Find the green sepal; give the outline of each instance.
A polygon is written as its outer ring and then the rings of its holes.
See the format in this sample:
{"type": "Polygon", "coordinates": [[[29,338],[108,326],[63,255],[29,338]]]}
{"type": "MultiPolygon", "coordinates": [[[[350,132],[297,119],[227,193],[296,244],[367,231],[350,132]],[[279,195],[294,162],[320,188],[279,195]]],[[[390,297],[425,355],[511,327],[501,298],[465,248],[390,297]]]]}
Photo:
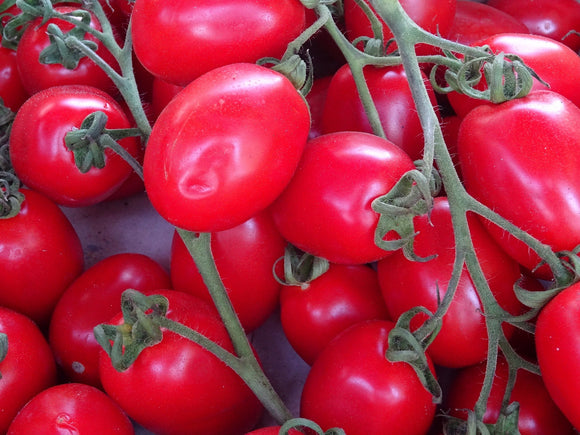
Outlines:
{"type": "Polygon", "coordinates": [[[328,271],[330,264],[328,260],[302,251],[289,243],[286,247],[284,257],[280,258],[273,266],[273,271],[275,279],[283,285],[292,286],[304,286],[313,280],[319,277],[328,271]],[[276,273],[276,268],[279,261],[283,261],[284,271],[284,279],[280,279],[276,273]]]}
{"type": "MultiPolygon", "coordinates": [[[[8,337],[6,333],[0,332],[0,362],[1,362],[6,358],[8,351],[9,346],[8,337]]],[[[0,379],[2,379],[2,375],[0,372],[0,379]]]]}
{"type": "Polygon", "coordinates": [[[278,434],[281,435],[287,435],[291,429],[308,429],[312,431],[318,435],[346,435],[346,433],[343,429],[337,428],[332,428],[325,431],[317,424],[311,420],[304,418],[294,418],[287,421],[280,427],[278,434]]]}

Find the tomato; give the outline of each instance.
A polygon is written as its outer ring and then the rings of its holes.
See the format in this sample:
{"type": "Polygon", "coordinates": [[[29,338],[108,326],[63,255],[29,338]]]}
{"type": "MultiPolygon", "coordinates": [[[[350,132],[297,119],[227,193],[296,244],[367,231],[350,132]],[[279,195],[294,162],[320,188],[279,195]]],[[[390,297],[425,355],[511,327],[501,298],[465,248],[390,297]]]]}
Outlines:
{"type": "Polygon", "coordinates": [[[377,320],[358,324],[346,330],[333,340],[321,353],[308,374],[301,397],[300,412],[301,416],[313,420],[325,430],[334,427],[342,428],[348,435],[383,435],[388,433],[412,435],[423,435],[427,432],[433,420],[436,408],[431,395],[422,385],[412,367],[404,362],[392,363],[385,358],[388,333],[394,326],[393,322],[377,320]]]}
{"type": "Polygon", "coordinates": [[[579,327],[580,311],[580,284],[576,283],[560,293],[543,308],[537,319],[535,341],[538,360],[543,379],[547,389],[555,403],[572,423],[576,429],[580,429],[580,408],[575,394],[579,391],[580,383],[576,375],[580,362],[580,344],[577,332],[579,327]]]}
{"type": "MultiPolygon", "coordinates": [[[[517,372],[516,381],[510,397],[510,402],[518,402],[520,407],[518,426],[521,435],[544,435],[559,434],[563,435],[575,433],[571,425],[556,406],[550,397],[541,377],[528,371],[522,369],[517,372]]],[[[480,364],[462,369],[454,377],[449,388],[445,405],[451,416],[467,419],[466,409],[473,409],[478,398],[482,387],[485,373],[485,362],[480,364]]],[[[483,419],[484,423],[495,423],[499,416],[503,397],[508,379],[508,366],[506,361],[500,356],[493,381],[491,393],[483,419]]]]}
{"type": "Polygon", "coordinates": [[[53,434],[55,435],[65,433],[102,434],[112,433],[122,435],[131,435],[135,433],[132,423],[123,411],[113,400],[100,390],[88,385],[77,383],[68,383],[54,386],[43,391],[32,398],[20,411],[9,427],[8,434],[13,435],[23,435],[33,433],[53,434]]]}
{"type": "MultiPolygon", "coordinates": [[[[455,243],[448,200],[443,197],[437,197],[429,220],[426,216],[419,216],[414,219],[416,235],[414,242],[414,249],[417,255],[424,257],[437,254],[437,257],[426,262],[409,261],[400,251],[378,262],[379,281],[388,312],[392,319],[396,319],[404,312],[416,306],[422,306],[433,312],[437,309],[438,301],[444,297],[452,272],[455,255],[455,243]]],[[[458,289],[448,311],[443,318],[442,327],[434,341],[427,349],[434,363],[446,367],[462,367],[474,364],[486,358],[488,342],[484,317],[481,312],[483,308],[468,272],[465,268],[460,279],[458,289]]],[[[494,295],[502,307],[513,314],[519,314],[521,307],[513,292],[513,285],[520,276],[519,265],[506,255],[490,236],[478,219],[471,215],[469,221],[472,240],[484,274],[494,295]]],[[[426,316],[418,315],[412,324],[420,325],[426,316]]]]}
{"type": "Polygon", "coordinates": [[[580,38],[576,33],[569,34],[570,31],[578,31],[580,23],[580,7],[576,1],[572,0],[489,0],[488,4],[511,15],[525,24],[532,34],[542,35],[561,42],[567,45],[575,51],[580,50],[580,38]]]}
{"type": "Polygon", "coordinates": [[[309,106],[311,117],[311,126],[309,134],[310,139],[317,137],[323,134],[322,129],[322,119],[326,97],[327,96],[328,88],[332,79],[332,76],[326,76],[314,80],[312,88],[306,97],[309,106]]]}
{"type": "Polygon", "coordinates": [[[0,219],[0,272],[2,279],[0,295],[0,305],[19,311],[30,317],[42,327],[47,326],[51,313],[59,298],[66,288],[82,271],[84,262],[82,245],[77,233],[63,212],[50,200],[38,193],[24,188],[25,199],[19,214],[11,219],[0,219]]]}
{"type": "Polygon", "coordinates": [[[100,387],[98,368],[98,358],[100,347],[93,334],[94,327],[109,320],[120,311],[121,293],[129,288],[143,291],[170,288],[170,280],[166,271],[155,261],[145,255],[134,253],[124,253],[110,256],[100,261],[80,275],[63,293],[53,312],[49,330],[49,340],[56,359],[68,381],[80,382],[100,387]]]}
{"type": "Polygon", "coordinates": [[[319,354],[334,337],[350,326],[363,321],[389,318],[381,294],[376,271],[365,265],[345,265],[331,264],[328,271],[313,280],[302,285],[284,286],[282,290],[280,315],[282,327],[289,342],[303,360],[312,365],[319,354]]]}
{"type": "MultiPolygon", "coordinates": [[[[111,195],[132,173],[131,167],[119,156],[109,149],[105,150],[105,168],[92,168],[83,175],[75,164],[73,152],[68,149],[65,140],[66,133],[80,127],[83,120],[90,114],[99,110],[108,116],[106,127],[110,129],[121,128],[129,128],[130,124],[122,108],[107,94],[93,87],[77,85],[48,88],[35,94],[26,101],[16,115],[10,137],[10,154],[15,172],[25,185],[41,192],[59,204],[74,207],[96,204],[111,195]]],[[[118,142],[128,151],[136,157],[140,146],[136,138],[128,138],[118,142]]]]}
{"type": "Polygon", "coordinates": [[[29,96],[23,85],[17,68],[16,59],[16,53],[12,50],[0,46],[0,96],[5,106],[12,110],[15,113],[29,96]]]}
{"type": "Polygon", "coordinates": [[[374,232],[380,216],[371,209],[371,202],[391,189],[404,173],[415,168],[407,154],[388,140],[364,132],[339,132],[320,136],[308,142],[296,173],[289,185],[271,208],[274,219],[283,237],[301,250],[335,263],[346,264],[362,264],[377,260],[389,254],[374,244],[374,232]]]}
{"type": "Polygon", "coordinates": [[[218,2],[206,0],[193,3],[186,0],[177,0],[170,2],[160,2],[152,0],[139,0],[134,3],[132,18],[132,34],[135,53],[144,66],[154,75],[166,81],[183,86],[212,69],[233,63],[245,62],[252,63],[263,57],[281,57],[286,49],[287,44],[299,35],[305,26],[305,9],[298,0],[279,0],[275,2],[263,0],[222,0],[218,2]]]}
{"type": "Polygon", "coordinates": [[[239,225],[266,208],[275,200],[293,176],[307,139],[310,119],[306,102],[287,78],[273,70],[253,64],[230,64],[216,69],[192,82],[169,103],[156,121],[147,146],[144,162],[145,187],[152,203],[162,217],[175,226],[192,231],[201,232],[221,231],[239,225]]]}
{"type": "MultiPolygon", "coordinates": [[[[112,81],[103,70],[87,57],[81,58],[75,68],[69,69],[60,64],[45,64],[39,62],[39,55],[50,43],[47,31],[48,24],[56,24],[65,33],[72,29],[73,25],[63,20],[56,18],[51,19],[42,24],[42,18],[40,17],[30,22],[23,34],[17,49],[17,64],[23,85],[29,94],[33,94],[39,91],[53,86],[70,85],[89,85],[111,93],[116,93],[116,88],[112,81]]],[[[104,59],[109,65],[118,68],[116,61],[111,53],[95,38],[87,33],[84,38],[99,44],[96,53],[104,59]]],[[[76,6],[56,6],[55,10],[63,14],[78,10],[76,6]]],[[[92,13],[91,27],[101,31],[100,25],[92,13]]]]}
{"type": "MultiPolygon", "coordinates": [[[[481,106],[470,112],[464,119],[459,130],[458,143],[459,158],[466,187],[469,193],[496,212],[556,251],[574,249],[580,242],[580,222],[578,218],[578,205],[580,201],[580,174],[577,170],[580,164],[580,157],[577,152],[580,145],[580,109],[558,93],[547,91],[537,91],[523,98],[492,106],[481,106]]],[[[530,271],[539,263],[539,257],[525,245],[490,223],[488,228],[500,246],[511,256],[530,271]]],[[[543,270],[539,276],[550,278],[550,271],[543,270]]]]}
{"type": "Polygon", "coordinates": [[[11,422],[18,412],[35,394],[56,383],[57,373],[55,364],[50,347],[39,328],[31,319],[24,315],[0,306],[0,333],[6,334],[8,342],[8,351],[5,358],[0,363],[0,373],[2,377],[0,384],[0,432],[5,433],[11,422]]]}
{"type": "Polygon", "coordinates": [[[154,78],[152,86],[152,91],[151,104],[153,113],[155,120],[161,112],[167,105],[183,88],[183,86],[175,85],[171,83],[165,81],[158,78],[154,78]]]}
{"type": "MultiPolygon", "coordinates": [[[[238,375],[217,358],[196,344],[174,333],[165,331],[161,342],[144,350],[127,371],[119,372],[114,369],[109,358],[103,351],[100,356],[99,370],[104,390],[118,402],[128,415],[143,427],[157,434],[201,434],[205,435],[239,433],[253,429],[260,417],[262,409],[259,401],[238,375]]],[[[166,290],[152,292],[167,297],[169,301],[167,317],[201,332],[208,338],[232,352],[233,348],[226,330],[214,307],[199,298],[186,293],[166,290]]],[[[112,320],[113,324],[122,322],[119,314],[112,320]]]]}
{"type": "MultiPolygon", "coordinates": [[[[286,243],[279,233],[270,215],[266,212],[262,212],[242,224],[227,230],[213,233],[211,237],[211,250],[219,273],[235,310],[244,328],[248,332],[257,328],[271,315],[278,306],[280,285],[274,277],[273,270],[275,262],[284,255],[286,243]]],[[[193,260],[179,234],[175,232],[171,250],[171,277],[174,289],[190,293],[211,302],[211,297],[193,260]]]]}
{"type": "MultiPolygon", "coordinates": [[[[420,122],[405,72],[402,66],[381,68],[367,67],[363,71],[365,78],[379,115],[386,136],[389,140],[402,149],[414,160],[420,159],[423,153],[424,139],[420,122]]],[[[361,131],[369,133],[373,132],[360,99],[349,65],[344,65],[334,75],[328,89],[322,119],[322,127],[323,133],[328,133],[340,131],[361,131]]],[[[432,104],[436,107],[437,103],[434,92],[425,76],[423,75],[432,104]]]]}
{"type": "MultiPolygon", "coordinates": [[[[271,426],[267,427],[254,430],[250,432],[248,432],[244,435],[279,435],[279,431],[281,427],[282,426],[271,426]]],[[[299,431],[295,429],[291,429],[288,433],[288,435],[302,435],[302,432],[299,431]]]]}

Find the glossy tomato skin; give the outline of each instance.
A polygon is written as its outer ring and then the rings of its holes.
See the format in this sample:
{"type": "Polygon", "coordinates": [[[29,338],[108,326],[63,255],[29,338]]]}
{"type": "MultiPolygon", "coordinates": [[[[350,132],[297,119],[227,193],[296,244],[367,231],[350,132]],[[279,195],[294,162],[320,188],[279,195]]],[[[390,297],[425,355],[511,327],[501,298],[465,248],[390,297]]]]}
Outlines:
{"type": "Polygon", "coordinates": [[[0,305],[24,313],[43,327],[47,326],[52,311],[60,296],[71,282],[82,272],[84,264],[83,250],[80,239],[70,222],[57,205],[39,193],[23,188],[25,199],[19,214],[12,218],[0,220],[0,273],[3,277],[0,289],[0,305]]]}
{"type": "Polygon", "coordinates": [[[303,155],[296,173],[288,187],[272,206],[271,210],[275,221],[283,237],[301,250],[339,264],[362,264],[375,261],[389,254],[374,244],[374,233],[379,215],[372,210],[371,203],[374,199],[388,192],[404,173],[415,168],[410,157],[390,141],[362,132],[338,132],[323,135],[309,141],[303,155]]]}
{"type": "MultiPolygon", "coordinates": [[[[216,232],[211,235],[211,248],[215,263],[230,299],[244,329],[249,332],[260,326],[278,307],[280,286],[273,273],[274,265],[284,254],[286,242],[279,233],[269,213],[263,212],[241,224],[228,230],[216,232]]],[[[171,279],[175,290],[187,292],[211,302],[211,296],[192,258],[177,231],[173,238],[171,250],[171,279]]]]}
{"type": "Polygon", "coordinates": [[[537,319],[535,341],[538,361],[544,382],[553,400],[567,417],[577,430],[580,430],[580,408],[575,394],[579,391],[580,385],[577,374],[580,361],[580,344],[577,332],[580,325],[580,284],[576,283],[560,293],[543,308],[537,319]]]}
{"type": "Polygon", "coordinates": [[[332,339],[345,329],[359,322],[378,319],[386,320],[388,316],[379,285],[376,271],[365,265],[345,265],[331,264],[327,272],[315,279],[300,286],[295,285],[283,287],[281,297],[280,318],[285,335],[293,348],[304,361],[312,365],[320,353],[332,339]]]}
{"type": "MultiPolygon", "coordinates": [[[[438,257],[426,262],[408,261],[400,251],[378,262],[378,274],[382,292],[391,319],[396,319],[404,312],[416,306],[423,306],[433,312],[437,309],[438,301],[444,297],[452,272],[455,253],[455,243],[448,200],[443,197],[437,197],[429,221],[425,215],[414,218],[415,229],[418,233],[414,240],[414,249],[419,256],[426,257],[434,254],[438,257]]],[[[463,367],[477,363],[485,359],[487,354],[487,329],[481,312],[483,308],[468,272],[464,270],[461,276],[457,292],[451,305],[443,320],[442,328],[433,342],[427,350],[434,363],[446,367],[463,367]]],[[[520,276],[519,265],[502,251],[475,216],[470,216],[469,222],[472,238],[483,272],[487,279],[491,290],[501,306],[508,311],[518,315],[522,307],[513,294],[513,285],[520,276]]],[[[417,326],[427,317],[416,316],[417,326]]]]}
{"type": "MultiPolygon", "coordinates": [[[[96,111],[104,112],[109,117],[105,128],[130,128],[130,123],[121,107],[107,94],[93,87],[78,85],[52,87],[36,93],[25,102],[18,112],[13,124],[10,137],[10,154],[15,172],[24,184],[44,194],[60,205],[75,207],[93,205],[107,198],[127,180],[132,172],[131,167],[119,156],[109,149],[105,151],[105,167],[101,169],[92,168],[85,174],[81,173],[74,163],[74,155],[67,147],[64,140],[66,133],[80,127],[83,120],[90,114],[96,111]]],[[[136,138],[126,138],[118,143],[136,157],[140,146],[136,138]]]]}
{"type": "MultiPolygon", "coordinates": [[[[518,370],[516,382],[510,397],[510,402],[518,402],[520,406],[518,426],[521,435],[549,435],[553,434],[570,435],[575,433],[571,425],[554,403],[545,387],[541,377],[526,370],[518,370]]],[[[467,419],[466,409],[473,409],[479,396],[483,383],[485,372],[485,362],[459,370],[450,384],[446,400],[445,407],[451,416],[467,419]]],[[[489,401],[483,419],[484,423],[495,423],[499,416],[503,397],[508,379],[508,365],[504,358],[499,357],[489,401]]]]}
{"type": "MultiPolygon", "coordinates": [[[[145,428],[159,435],[172,434],[206,435],[240,433],[251,430],[259,420],[262,410],[261,404],[239,376],[214,356],[194,343],[166,330],[160,343],[143,351],[129,369],[123,372],[116,372],[104,351],[100,354],[99,371],[104,389],[125,411],[132,419],[145,428]]],[[[160,294],[168,298],[169,306],[167,317],[201,332],[208,338],[232,352],[233,348],[226,330],[214,307],[202,300],[188,293],[166,290],[159,290],[145,294],[160,294]]],[[[122,317],[118,314],[111,323],[119,323],[122,317]]]]}
{"type": "Polygon", "coordinates": [[[113,400],[100,390],[88,385],[77,383],[58,384],[35,395],[22,409],[9,427],[8,434],[13,435],[22,435],[34,433],[42,433],[47,435],[67,433],[92,434],[108,434],[131,435],[135,433],[132,423],[120,407],[113,400]]]}
{"type": "Polygon", "coordinates": [[[152,204],[165,219],[175,226],[192,231],[207,232],[220,231],[239,225],[269,206],[287,185],[293,175],[307,140],[310,121],[307,104],[288,79],[273,70],[253,64],[231,64],[211,71],[191,83],[170,102],[157,119],[148,143],[144,161],[145,186],[152,204]]]}
{"type": "Polygon", "coordinates": [[[217,3],[209,0],[193,2],[185,0],[179,0],[168,3],[151,0],[139,0],[134,3],[132,18],[132,34],[135,52],[143,65],[154,75],[169,82],[183,86],[210,70],[229,64],[241,62],[254,63],[262,57],[282,57],[288,43],[298,36],[305,26],[305,9],[298,0],[282,0],[275,2],[260,0],[243,1],[228,0],[217,3]]]}
{"type": "Polygon", "coordinates": [[[154,118],[156,119],[162,111],[167,105],[183,88],[183,86],[176,85],[165,81],[155,77],[152,84],[151,106],[154,118]]]}
{"type": "Polygon", "coordinates": [[[8,339],[8,351],[5,358],[0,363],[0,372],[2,376],[0,384],[0,432],[5,433],[13,419],[21,408],[35,395],[41,391],[55,384],[57,380],[57,370],[50,348],[40,329],[31,319],[24,315],[0,306],[0,332],[6,334],[8,339]]]}
{"type": "Polygon", "coordinates": [[[17,67],[15,51],[4,47],[0,47],[0,98],[2,98],[3,104],[15,113],[28,97],[28,93],[24,88],[17,67]]]}
{"type": "Polygon", "coordinates": [[[434,418],[436,407],[429,392],[423,387],[412,367],[406,363],[401,362],[393,363],[386,359],[387,341],[389,331],[395,326],[393,322],[377,320],[358,324],[346,330],[333,340],[318,357],[307,377],[301,398],[300,411],[301,416],[313,420],[325,430],[335,427],[341,427],[348,435],[383,435],[389,433],[420,435],[426,434],[434,418]]]}
{"type": "MultiPolygon", "coordinates": [[[[405,151],[415,161],[423,156],[424,140],[420,122],[405,72],[402,66],[381,68],[371,67],[366,67],[363,72],[368,86],[379,115],[386,138],[405,151]]],[[[322,117],[322,133],[330,133],[340,131],[360,131],[369,133],[373,132],[360,99],[349,65],[348,64],[341,67],[334,75],[328,89],[322,117]]],[[[423,76],[430,100],[436,111],[437,103],[435,94],[427,78],[423,76]]]]}
{"type": "Polygon", "coordinates": [[[85,383],[97,387],[101,386],[98,369],[98,358],[100,347],[94,336],[93,330],[95,326],[108,321],[120,311],[121,295],[127,288],[142,291],[170,288],[169,274],[156,262],[147,256],[135,253],[123,253],[107,257],[85,271],[65,290],[54,309],[49,328],[49,341],[57,361],[68,381],[85,383]]]}
{"type": "MultiPolygon", "coordinates": [[[[557,251],[574,249],[580,242],[580,224],[577,206],[580,201],[579,155],[580,139],[577,132],[580,127],[580,109],[557,93],[549,91],[538,91],[520,99],[493,106],[482,106],[475,109],[464,118],[459,131],[458,142],[459,158],[467,191],[493,210],[557,251]]],[[[522,243],[490,224],[488,228],[500,246],[523,266],[531,271],[538,263],[540,258],[522,243]]],[[[550,278],[549,271],[541,270],[539,276],[550,278]]]]}

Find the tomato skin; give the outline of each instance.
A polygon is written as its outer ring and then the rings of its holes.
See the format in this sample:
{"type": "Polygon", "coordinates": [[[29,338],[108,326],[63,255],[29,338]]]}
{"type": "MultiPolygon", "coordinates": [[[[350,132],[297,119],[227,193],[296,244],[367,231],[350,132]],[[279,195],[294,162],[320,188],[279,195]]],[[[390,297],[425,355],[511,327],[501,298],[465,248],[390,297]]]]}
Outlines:
{"type": "MultiPolygon", "coordinates": [[[[271,427],[267,427],[254,430],[250,432],[248,432],[244,435],[279,435],[279,431],[281,427],[282,426],[269,426],[271,427]]],[[[300,435],[303,433],[295,429],[291,429],[288,433],[288,435],[300,435]]]]}
{"type": "Polygon", "coordinates": [[[545,385],[553,400],[578,431],[580,429],[580,410],[576,395],[580,387],[580,383],[577,376],[578,366],[580,362],[580,344],[577,332],[580,327],[580,284],[576,283],[560,293],[543,308],[538,317],[536,324],[535,341],[538,361],[545,385]]]}
{"type": "Polygon", "coordinates": [[[191,83],[168,104],[156,121],[145,152],[144,167],[145,186],[152,204],[165,219],[177,227],[198,232],[211,232],[224,230],[239,225],[269,206],[287,185],[294,173],[307,139],[310,121],[307,105],[288,79],[273,70],[253,64],[231,64],[211,71],[191,83]]]}
{"type": "Polygon", "coordinates": [[[229,64],[242,62],[253,63],[263,57],[282,57],[288,43],[298,36],[305,26],[305,9],[298,0],[282,0],[275,2],[260,0],[248,0],[241,3],[237,0],[223,0],[218,3],[209,0],[193,2],[185,0],[177,0],[169,3],[152,0],[139,0],[134,3],[132,18],[132,34],[135,52],[143,65],[154,75],[166,81],[183,86],[210,70],[229,64]],[[173,36],[179,28],[179,37],[173,36]]]}
{"type": "Polygon", "coordinates": [[[405,172],[415,168],[407,154],[391,142],[373,135],[361,132],[338,132],[320,136],[308,142],[298,168],[288,187],[271,207],[272,215],[283,237],[301,250],[338,264],[362,264],[371,262],[390,254],[374,245],[374,233],[378,220],[378,214],[371,209],[371,202],[377,197],[388,192],[405,172]]]}
{"type": "MultiPolygon", "coordinates": [[[[75,207],[93,205],[107,198],[127,180],[132,172],[131,167],[119,156],[109,149],[105,151],[106,166],[102,169],[92,168],[84,174],[75,166],[73,152],[67,149],[64,139],[66,133],[79,128],[85,117],[96,111],[103,111],[108,117],[106,128],[129,128],[130,124],[122,108],[107,94],[93,87],[78,85],[50,87],[33,95],[22,105],[15,118],[10,137],[10,154],[15,172],[25,185],[41,192],[60,205],[75,207]]],[[[133,155],[137,157],[140,146],[136,138],[126,138],[118,143],[133,155]]]]}
{"type": "Polygon", "coordinates": [[[47,326],[52,311],[60,296],[66,288],[82,271],[84,263],[83,251],[80,239],[68,219],[54,203],[39,193],[26,189],[22,189],[25,199],[19,214],[11,219],[0,219],[0,273],[3,277],[0,294],[0,305],[24,313],[42,327],[47,326]]]}
{"type": "MultiPolygon", "coordinates": [[[[577,207],[580,202],[580,175],[577,170],[580,164],[580,157],[577,152],[580,145],[580,138],[577,133],[580,126],[580,109],[559,94],[549,91],[538,91],[520,99],[493,106],[481,106],[470,112],[464,119],[460,127],[458,138],[458,152],[466,187],[469,193],[496,212],[557,251],[574,249],[580,242],[580,224],[577,207]]],[[[539,263],[539,257],[526,246],[490,223],[488,229],[505,251],[527,269],[531,270],[539,263]]],[[[537,276],[549,278],[550,272],[542,269],[537,276]]]]}
{"type": "Polygon", "coordinates": [[[0,47],[0,98],[2,98],[3,104],[14,112],[16,112],[28,97],[28,93],[24,88],[17,68],[15,51],[4,47],[0,47]]]}
{"type": "MultiPolygon", "coordinates": [[[[279,233],[269,213],[262,212],[237,227],[211,234],[211,248],[215,263],[230,299],[244,329],[249,332],[260,326],[274,311],[278,306],[280,289],[280,284],[274,279],[273,268],[277,260],[284,256],[286,242],[279,233]]],[[[212,303],[211,297],[196,266],[177,231],[174,235],[171,250],[171,278],[174,289],[190,293],[212,303]]]]}
{"type": "Polygon", "coordinates": [[[301,286],[283,286],[281,297],[280,318],[285,335],[293,348],[306,363],[312,365],[320,353],[332,339],[345,329],[357,323],[369,320],[381,319],[386,320],[388,316],[381,294],[376,271],[365,265],[345,265],[331,264],[328,271],[319,277],[301,286]]]}
{"type": "MultiPolygon", "coordinates": [[[[99,370],[103,387],[108,394],[119,403],[128,415],[143,427],[159,435],[168,434],[208,435],[238,433],[252,429],[259,419],[262,411],[261,404],[239,376],[214,356],[194,343],[166,330],[160,343],[143,351],[129,369],[118,373],[113,367],[108,356],[102,350],[99,361],[99,370]]],[[[208,338],[232,352],[233,348],[226,330],[214,307],[195,296],[182,292],[166,290],[159,290],[145,294],[161,294],[169,299],[169,308],[167,317],[201,332],[208,338]]],[[[119,314],[111,321],[114,325],[122,319],[119,314]]]]}
{"type": "Polygon", "coordinates": [[[348,435],[383,435],[389,433],[397,434],[422,435],[427,432],[433,420],[436,406],[432,401],[432,396],[421,384],[415,372],[411,366],[403,362],[391,363],[385,357],[388,333],[394,326],[393,322],[376,320],[358,324],[346,330],[333,340],[321,353],[308,374],[301,398],[300,412],[301,416],[313,420],[325,430],[334,427],[341,427],[348,435]]]}
{"type": "Polygon", "coordinates": [[[328,88],[332,79],[332,76],[326,76],[314,80],[311,91],[307,94],[306,99],[308,103],[311,115],[311,126],[309,134],[309,139],[317,137],[323,134],[322,127],[322,119],[328,88]]]}
{"type": "Polygon", "coordinates": [[[92,333],[95,326],[108,321],[120,311],[121,294],[127,289],[133,289],[143,291],[170,287],[170,280],[166,271],[155,261],[145,255],[134,253],[124,253],[107,257],[85,271],[65,290],[54,309],[49,328],[49,341],[57,361],[67,380],[101,387],[98,369],[98,358],[100,347],[92,333]]]}
{"type": "Polygon", "coordinates": [[[11,422],[18,412],[35,394],[56,383],[57,379],[56,365],[54,361],[50,347],[39,328],[31,319],[24,315],[4,307],[0,307],[0,331],[8,336],[8,351],[4,360],[0,361],[0,372],[2,376],[0,384],[0,432],[5,434],[11,422]]]}
{"type": "Polygon", "coordinates": [[[167,105],[183,88],[183,86],[175,85],[155,77],[152,84],[151,106],[154,118],[156,119],[162,111],[167,105]]]}

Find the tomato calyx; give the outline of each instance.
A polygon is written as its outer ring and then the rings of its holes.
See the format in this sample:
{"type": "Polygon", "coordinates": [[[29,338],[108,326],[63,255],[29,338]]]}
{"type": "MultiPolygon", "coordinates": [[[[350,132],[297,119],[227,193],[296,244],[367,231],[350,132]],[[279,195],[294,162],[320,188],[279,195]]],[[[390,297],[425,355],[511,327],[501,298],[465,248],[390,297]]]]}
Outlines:
{"type": "Polygon", "coordinates": [[[496,423],[491,424],[487,424],[477,419],[473,410],[467,410],[468,417],[466,421],[459,418],[450,416],[445,416],[446,420],[444,424],[444,435],[464,435],[468,434],[479,435],[502,435],[519,434],[518,422],[519,420],[519,404],[513,401],[498,417],[496,423]]]}
{"type": "Polygon", "coordinates": [[[283,285],[292,286],[299,286],[303,289],[308,288],[308,284],[328,271],[330,264],[327,260],[302,251],[290,244],[286,248],[284,257],[282,257],[273,265],[273,272],[275,279],[283,285]],[[277,264],[283,260],[284,272],[284,276],[282,280],[276,272],[277,264]]]}
{"type": "MultiPolygon", "coordinates": [[[[0,362],[2,362],[6,357],[7,356],[9,343],[8,342],[8,336],[5,332],[0,332],[0,362]]],[[[2,373],[0,373],[0,379],[2,379],[2,373]]]]}
{"type": "Polygon", "coordinates": [[[317,424],[311,420],[304,418],[294,418],[285,422],[280,428],[279,434],[283,435],[288,434],[291,429],[308,429],[314,432],[318,435],[346,435],[346,433],[343,429],[339,428],[331,428],[325,431],[317,424]]]}
{"type": "Polygon", "coordinates": [[[10,130],[15,114],[2,104],[0,106],[0,219],[14,217],[19,213],[24,196],[20,191],[21,183],[15,174],[11,162],[9,151],[9,142],[10,130]]]}

